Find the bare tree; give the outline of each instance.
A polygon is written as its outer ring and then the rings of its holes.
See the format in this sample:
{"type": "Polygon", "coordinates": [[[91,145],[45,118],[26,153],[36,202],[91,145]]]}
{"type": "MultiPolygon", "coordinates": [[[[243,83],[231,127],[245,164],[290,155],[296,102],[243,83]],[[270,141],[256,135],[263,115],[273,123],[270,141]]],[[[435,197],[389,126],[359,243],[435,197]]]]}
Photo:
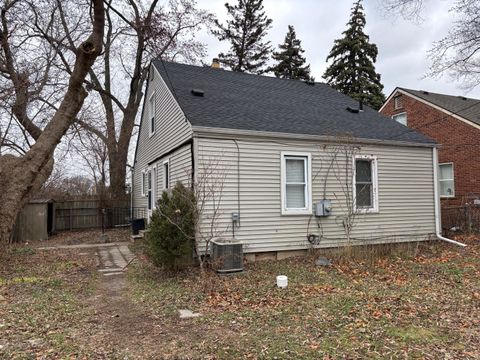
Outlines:
{"type": "Polygon", "coordinates": [[[0,240],[3,244],[9,241],[17,213],[32,194],[41,187],[52,171],[54,151],[64,135],[75,120],[88,94],[82,85],[96,58],[102,50],[105,21],[104,4],[102,0],[93,0],[85,4],[83,8],[77,3],[77,9],[84,9],[83,17],[88,19],[91,24],[91,31],[83,42],[70,48],[69,56],[74,60],[64,91],[58,99],[58,104],[55,110],[42,120],[43,128],[33,122],[29,106],[41,96],[42,90],[50,81],[49,68],[55,62],[46,60],[42,73],[33,63],[24,61],[25,54],[31,53],[32,46],[44,46],[50,59],[55,59],[59,55],[51,45],[53,38],[60,44],[63,36],[58,27],[60,1],[43,1],[31,2],[19,0],[4,0],[0,12],[1,29],[0,34],[0,72],[2,76],[2,89],[11,95],[10,109],[5,103],[4,108],[10,112],[32,140],[31,146],[23,155],[3,154],[0,158],[0,201],[3,205],[0,209],[0,240]],[[44,23],[42,36],[25,29],[26,20],[40,12],[48,15],[48,21],[44,23]]]}
{"type": "MultiPolygon", "coordinates": [[[[470,89],[480,84],[480,3],[475,0],[456,0],[450,11],[458,19],[453,24],[447,35],[434,43],[428,54],[431,64],[427,76],[434,77],[446,74],[450,76],[455,80],[460,82],[465,89],[470,89]]],[[[414,20],[422,19],[422,11],[428,0],[388,0],[383,4],[387,12],[401,14],[404,18],[414,20]]]]}
{"type": "Polygon", "coordinates": [[[230,225],[222,225],[221,219],[225,216],[224,210],[223,195],[224,187],[227,174],[227,170],[221,161],[222,157],[220,155],[217,159],[206,158],[202,159],[202,163],[196,177],[193,187],[196,201],[195,207],[197,216],[195,227],[196,233],[195,245],[196,249],[196,253],[199,259],[202,270],[207,259],[206,255],[210,253],[212,241],[222,238],[229,230],[230,225]]]}
{"type": "MultiPolygon", "coordinates": [[[[317,170],[313,175],[312,181],[318,181],[322,186],[322,199],[327,199],[330,192],[335,200],[335,205],[338,209],[338,215],[335,217],[340,220],[339,224],[343,229],[348,247],[352,244],[352,234],[359,218],[360,214],[356,206],[356,202],[353,178],[355,174],[354,167],[354,160],[360,149],[351,136],[342,136],[337,138],[333,144],[321,145],[318,146],[318,165],[317,170]]],[[[314,243],[310,238],[309,240],[314,246],[324,237],[321,219],[317,219],[317,225],[319,232],[319,236],[314,243]]],[[[310,235],[310,219],[307,229],[307,236],[310,235]]]]}
{"type": "Polygon", "coordinates": [[[331,156],[331,172],[339,186],[340,192],[333,192],[334,197],[342,215],[341,224],[345,234],[348,246],[352,245],[352,233],[358,219],[359,213],[356,206],[355,192],[353,188],[354,164],[354,159],[359,151],[359,147],[351,142],[348,138],[342,139],[341,141],[326,152],[331,156]]]}
{"type": "MultiPolygon", "coordinates": [[[[163,6],[156,0],[149,2],[141,0],[131,0],[124,2],[106,0],[106,34],[104,44],[105,51],[102,55],[102,61],[92,68],[85,82],[89,88],[98,94],[104,116],[101,120],[86,121],[78,118],[78,124],[95,135],[105,143],[108,153],[110,188],[113,197],[122,197],[125,193],[125,186],[129,148],[143,96],[143,88],[148,76],[150,62],[154,57],[171,60],[180,59],[189,62],[197,62],[205,55],[205,46],[194,39],[195,35],[202,27],[210,25],[213,21],[213,15],[203,10],[197,9],[195,0],[170,0],[163,6]]],[[[78,34],[76,23],[64,21],[64,31],[68,34],[78,34]]],[[[65,10],[60,5],[59,10],[62,18],[66,18],[65,10]]],[[[65,64],[66,72],[70,70],[65,64]]]]}

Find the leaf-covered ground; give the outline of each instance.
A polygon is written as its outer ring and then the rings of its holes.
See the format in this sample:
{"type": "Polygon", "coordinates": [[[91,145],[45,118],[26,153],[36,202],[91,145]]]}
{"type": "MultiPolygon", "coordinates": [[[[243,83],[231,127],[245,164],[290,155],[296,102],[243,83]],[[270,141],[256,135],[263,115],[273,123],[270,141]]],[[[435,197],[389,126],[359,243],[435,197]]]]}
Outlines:
{"type": "Polygon", "coordinates": [[[314,266],[314,258],[259,262],[247,265],[245,273],[221,278],[211,273],[201,276],[195,268],[174,277],[152,267],[137,248],[139,259],[131,265],[125,279],[97,275],[95,250],[41,251],[25,247],[19,247],[5,251],[0,256],[0,358],[77,358],[100,359],[110,358],[235,359],[243,358],[286,359],[389,358],[480,359],[480,241],[472,238],[465,250],[446,244],[438,243],[422,246],[415,257],[400,253],[379,258],[372,263],[337,261],[329,268],[314,266]],[[184,308],[203,313],[199,318],[180,320],[177,311],[184,308]],[[288,275],[289,287],[283,290],[275,288],[275,277],[278,273],[288,275]]]}
{"type": "Polygon", "coordinates": [[[203,313],[203,317],[181,321],[189,324],[189,331],[177,337],[171,348],[167,344],[165,351],[182,357],[209,356],[213,358],[308,358],[312,359],[349,358],[456,358],[480,358],[480,241],[473,240],[465,251],[453,246],[437,243],[433,246],[423,246],[415,257],[407,257],[403,254],[388,256],[368,264],[355,261],[327,268],[315,266],[313,259],[301,259],[261,262],[250,265],[244,274],[220,278],[216,276],[201,277],[189,274],[178,277],[169,277],[143,262],[130,271],[131,299],[166,321],[175,317],[177,308],[186,308],[203,313]],[[289,275],[289,287],[284,290],[275,288],[275,277],[279,274],[289,275]]]}

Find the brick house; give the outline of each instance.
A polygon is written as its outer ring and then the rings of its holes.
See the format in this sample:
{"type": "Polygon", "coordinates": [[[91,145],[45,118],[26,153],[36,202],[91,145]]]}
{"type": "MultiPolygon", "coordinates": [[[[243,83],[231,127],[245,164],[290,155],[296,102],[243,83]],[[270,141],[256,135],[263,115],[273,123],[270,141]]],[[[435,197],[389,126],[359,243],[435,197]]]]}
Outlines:
{"type": "Polygon", "coordinates": [[[387,99],[380,112],[417,131],[437,141],[440,145],[438,153],[439,168],[438,177],[440,184],[439,188],[442,207],[453,205],[474,204],[478,205],[480,197],[480,100],[458,96],[454,96],[402,88],[397,87],[387,99]]]}

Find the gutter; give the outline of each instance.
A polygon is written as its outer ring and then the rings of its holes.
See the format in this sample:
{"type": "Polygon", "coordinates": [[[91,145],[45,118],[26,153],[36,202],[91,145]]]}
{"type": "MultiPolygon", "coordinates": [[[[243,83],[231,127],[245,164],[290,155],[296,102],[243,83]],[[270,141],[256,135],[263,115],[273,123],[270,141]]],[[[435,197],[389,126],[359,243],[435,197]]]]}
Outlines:
{"type": "Polygon", "coordinates": [[[441,218],[440,199],[438,187],[438,152],[437,148],[433,148],[433,170],[434,180],[435,214],[435,230],[436,230],[435,234],[438,239],[458,246],[464,247],[468,246],[465,244],[442,236],[441,218]]]}

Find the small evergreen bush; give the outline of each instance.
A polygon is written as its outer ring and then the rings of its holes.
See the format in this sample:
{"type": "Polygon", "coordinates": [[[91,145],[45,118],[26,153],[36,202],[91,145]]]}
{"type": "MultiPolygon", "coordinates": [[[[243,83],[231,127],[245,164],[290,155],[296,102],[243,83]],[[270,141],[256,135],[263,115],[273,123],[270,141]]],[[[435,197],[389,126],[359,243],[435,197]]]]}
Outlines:
{"type": "Polygon", "coordinates": [[[153,212],[146,239],[146,253],[155,266],[162,266],[170,270],[178,270],[192,264],[193,260],[196,212],[196,203],[193,190],[186,187],[179,181],[172,190],[163,192],[157,203],[157,207],[153,212]]]}

